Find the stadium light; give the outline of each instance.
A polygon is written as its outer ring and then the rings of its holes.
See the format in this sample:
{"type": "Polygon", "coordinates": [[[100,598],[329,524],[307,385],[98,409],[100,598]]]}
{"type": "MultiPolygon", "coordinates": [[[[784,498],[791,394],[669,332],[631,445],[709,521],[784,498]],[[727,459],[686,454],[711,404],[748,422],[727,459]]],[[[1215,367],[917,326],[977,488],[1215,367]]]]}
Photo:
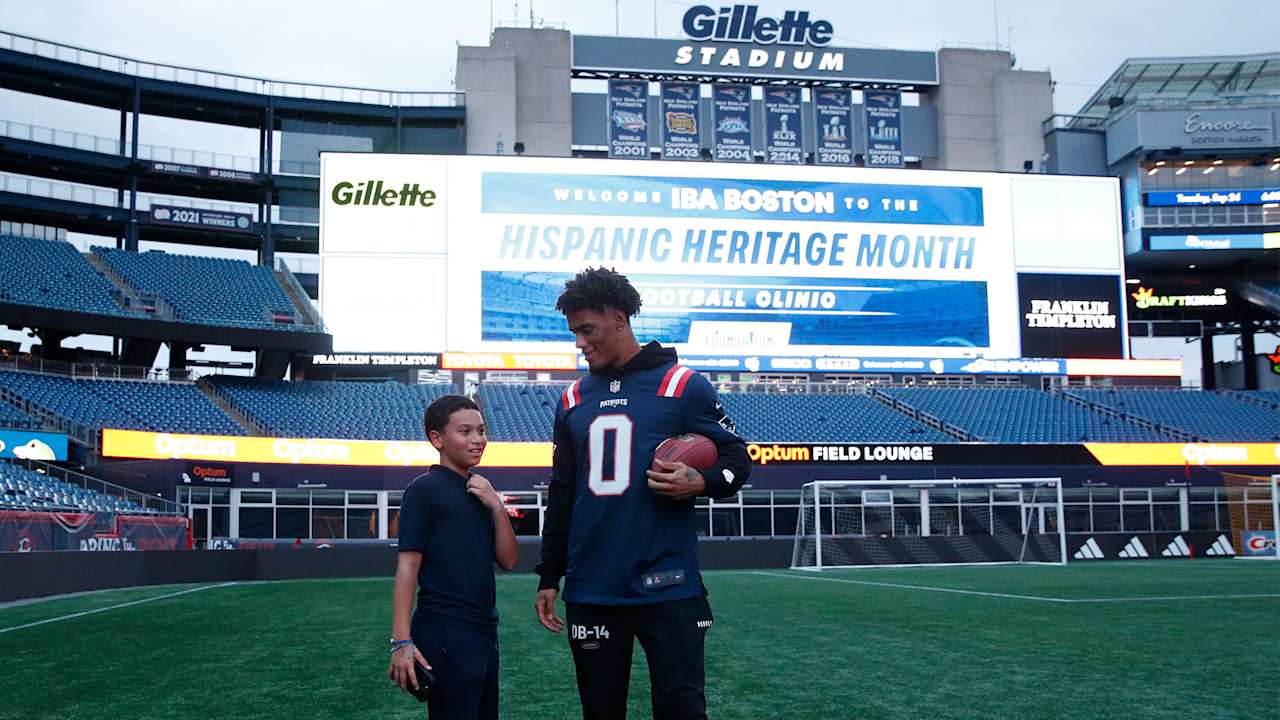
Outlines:
{"type": "Polygon", "coordinates": [[[1184,161],[1183,165],[1186,166],[1191,166],[1195,164],[1195,160],[1186,160],[1188,161],[1184,161]]]}
{"type": "Polygon", "coordinates": [[[1202,174],[1209,174],[1213,172],[1215,168],[1213,166],[1209,166],[1202,171],[1202,174]]]}
{"type": "Polygon", "coordinates": [[[1280,167],[1280,160],[1278,160],[1270,167],[1270,171],[1273,172],[1277,171],[1280,167]]]}
{"type": "Polygon", "coordinates": [[[1161,167],[1167,164],[1167,161],[1163,160],[1160,160],[1155,163],[1157,167],[1161,167]]]}
{"type": "Polygon", "coordinates": [[[1127,284],[1141,284],[1141,280],[1136,278],[1130,278],[1126,280],[1127,284]]]}
{"type": "Polygon", "coordinates": [[[1224,164],[1224,160],[1220,159],[1217,159],[1213,161],[1213,165],[1217,166],[1218,165],[1224,164]]]}
{"type": "Polygon", "coordinates": [[[1152,167],[1147,173],[1148,176],[1154,175],[1158,172],[1160,168],[1158,167],[1152,167]]]}
{"type": "Polygon", "coordinates": [[[1177,170],[1174,175],[1181,175],[1185,173],[1187,169],[1186,167],[1182,167],[1177,169],[1177,170]]]}

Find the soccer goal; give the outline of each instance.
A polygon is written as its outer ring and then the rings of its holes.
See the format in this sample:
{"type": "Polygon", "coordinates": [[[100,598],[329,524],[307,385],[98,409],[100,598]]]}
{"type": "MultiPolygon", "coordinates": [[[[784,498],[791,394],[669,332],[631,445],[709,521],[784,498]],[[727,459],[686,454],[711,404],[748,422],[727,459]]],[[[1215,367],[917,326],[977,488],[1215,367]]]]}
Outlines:
{"type": "Polygon", "coordinates": [[[814,481],[802,487],[792,561],[792,569],[816,569],[863,566],[1022,563],[1066,564],[1066,543],[1060,478],[1022,478],[1012,479],[892,480],[866,481],[814,481]]]}
{"type": "Polygon", "coordinates": [[[1222,472],[1227,510],[1234,546],[1238,549],[1237,558],[1250,558],[1280,559],[1277,540],[1280,536],[1280,475],[1254,476],[1222,472]]]}

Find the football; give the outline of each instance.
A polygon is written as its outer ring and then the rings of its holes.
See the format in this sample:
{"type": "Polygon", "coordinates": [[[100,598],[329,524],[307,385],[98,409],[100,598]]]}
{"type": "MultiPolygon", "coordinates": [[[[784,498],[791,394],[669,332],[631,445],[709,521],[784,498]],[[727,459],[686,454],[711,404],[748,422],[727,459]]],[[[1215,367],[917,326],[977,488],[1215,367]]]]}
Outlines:
{"type": "Polygon", "coordinates": [[[700,471],[706,470],[714,465],[718,458],[718,452],[715,444],[707,437],[697,434],[681,434],[667,439],[658,445],[654,454],[654,460],[650,469],[661,472],[665,471],[655,461],[681,462],[700,471]]]}

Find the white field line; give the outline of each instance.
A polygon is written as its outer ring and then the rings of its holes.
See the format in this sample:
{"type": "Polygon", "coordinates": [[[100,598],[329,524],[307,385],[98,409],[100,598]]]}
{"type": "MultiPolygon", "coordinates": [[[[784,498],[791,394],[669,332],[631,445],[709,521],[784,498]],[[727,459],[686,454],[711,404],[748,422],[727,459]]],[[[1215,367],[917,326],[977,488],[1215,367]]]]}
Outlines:
{"type": "Polygon", "coordinates": [[[108,611],[175,597],[197,592],[238,584],[234,582],[228,582],[215,585],[207,585],[158,596],[150,597],[96,609],[55,617],[11,627],[0,628],[0,634],[8,633],[14,631],[82,617],[108,611]]]}
{"type": "Polygon", "coordinates": [[[1116,598],[1065,598],[980,591],[941,587],[815,576],[811,575],[756,571],[751,574],[790,579],[811,580],[932,592],[968,595],[1064,604],[1143,602],[1156,602],[1190,600],[1214,600],[1280,598],[1280,593],[1222,594],[1212,595],[1157,596],[1120,597],[1116,598]]]}

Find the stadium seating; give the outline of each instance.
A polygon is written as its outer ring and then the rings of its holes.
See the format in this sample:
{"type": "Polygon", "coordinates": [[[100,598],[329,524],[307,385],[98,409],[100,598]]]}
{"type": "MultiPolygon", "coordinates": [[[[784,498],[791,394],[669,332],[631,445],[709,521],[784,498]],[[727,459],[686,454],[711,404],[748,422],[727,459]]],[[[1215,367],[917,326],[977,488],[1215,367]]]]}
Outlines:
{"type": "Polygon", "coordinates": [[[438,396],[458,392],[453,385],[409,385],[392,382],[309,381],[305,382],[266,381],[221,376],[210,381],[216,392],[270,434],[291,437],[399,440],[425,440],[423,421],[425,408],[438,396]]]}
{"type": "Polygon", "coordinates": [[[1280,413],[1269,411],[1252,402],[1223,393],[1208,391],[1189,391],[1154,389],[1071,389],[1068,394],[1110,407],[1125,414],[1144,418],[1208,441],[1261,441],[1270,442],[1280,440],[1280,413]]]}
{"type": "Polygon", "coordinates": [[[126,499],[94,490],[83,488],[10,463],[0,462],[0,508],[37,511],[72,511],[102,513],[141,514],[151,514],[155,512],[126,499]]]}
{"type": "Polygon", "coordinates": [[[727,412],[736,423],[739,434],[751,442],[947,442],[953,439],[906,416],[867,396],[850,394],[833,395],[742,393],[724,393],[719,396],[727,412]]]}
{"type": "Polygon", "coordinates": [[[126,307],[123,293],[72,245],[66,242],[9,235],[0,236],[0,302],[103,315],[132,316],[137,315],[126,307]]]}
{"type": "Polygon", "coordinates": [[[40,410],[94,430],[106,427],[167,432],[202,433],[226,435],[244,435],[244,429],[191,384],[74,378],[13,371],[0,371],[0,388],[30,402],[40,410]]]}
{"type": "Polygon", "coordinates": [[[0,428],[33,429],[39,429],[42,424],[38,419],[32,417],[28,414],[0,399],[0,428]]]}
{"type": "Polygon", "coordinates": [[[152,295],[165,301],[179,320],[195,323],[255,328],[313,330],[317,328],[303,325],[292,303],[270,269],[239,260],[179,255],[155,251],[140,253],[96,246],[92,251],[129,285],[143,295],[152,295]]]}
{"type": "Polygon", "coordinates": [[[1071,443],[1089,441],[1159,442],[1173,439],[1123,419],[1109,416],[1061,397],[1029,388],[917,388],[885,388],[886,394],[917,410],[930,414],[985,441],[1015,443],[1071,443]]]}
{"type": "Polygon", "coordinates": [[[547,442],[551,440],[555,409],[567,383],[495,383],[487,382],[480,385],[478,398],[493,440],[519,442],[547,442]]]}

